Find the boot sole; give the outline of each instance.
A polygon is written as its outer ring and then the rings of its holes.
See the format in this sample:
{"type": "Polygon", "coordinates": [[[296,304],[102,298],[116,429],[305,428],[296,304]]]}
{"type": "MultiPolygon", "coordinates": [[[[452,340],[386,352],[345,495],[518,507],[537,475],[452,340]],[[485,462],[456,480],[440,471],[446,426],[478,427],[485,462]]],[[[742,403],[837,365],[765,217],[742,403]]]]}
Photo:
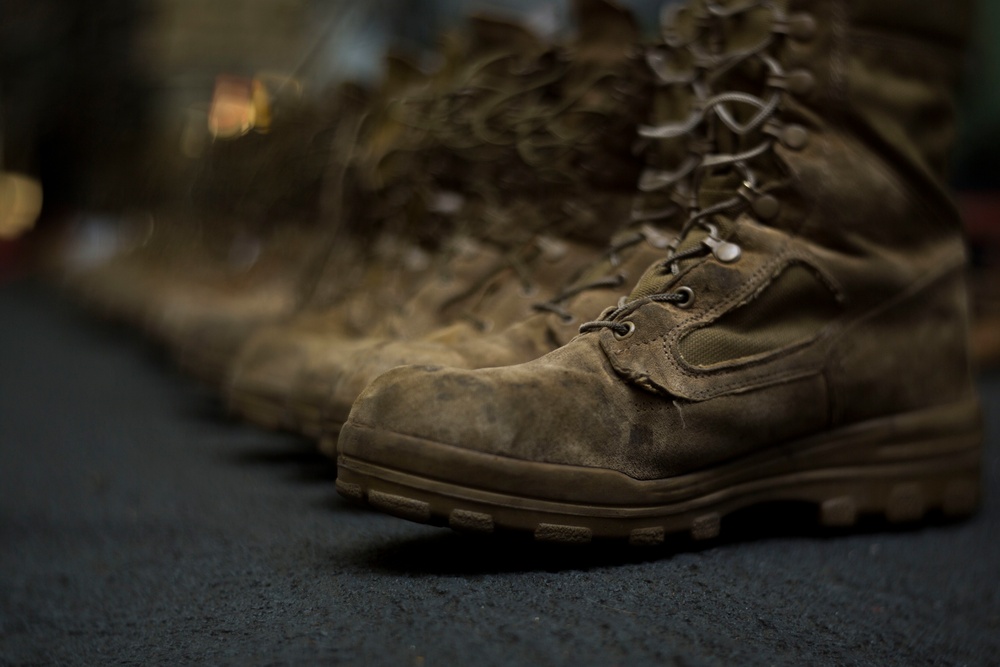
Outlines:
{"type": "Polygon", "coordinates": [[[339,494],[401,518],[480,534],[509,530],[531,533],[538,541],[580,544],[597,539],[625,540],[634,545],[660,545],[668,535],[687,533],[697,541],[718,536],[724,515],[759,504],[781,502],[809,503],[817,506],[818,522],[825,527],[850,527],[864,515],[880,515],[892,523],[917,522],[932,510],[953,518],[972,514],[980,504],[982,439],[977,405],[971,403],[878,420],[791,443],[704,470],[664,480],[638,481],[615,471],[529,462],[484,454],[349,422],[342,432],[337,484],[339,494]],[[408,470],[385,464],[390,452],[398,453],[404,446],[408,470]],[[359,443],[374,455],[365,460],[352,454],[359,443]]]}

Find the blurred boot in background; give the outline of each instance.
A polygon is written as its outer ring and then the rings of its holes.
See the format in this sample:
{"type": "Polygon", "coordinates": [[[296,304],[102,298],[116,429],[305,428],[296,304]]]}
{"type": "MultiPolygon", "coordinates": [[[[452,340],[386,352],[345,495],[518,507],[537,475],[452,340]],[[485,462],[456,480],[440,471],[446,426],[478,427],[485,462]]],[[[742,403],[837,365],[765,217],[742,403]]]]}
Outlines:
{"type": "Polygon", "coordinates": [[[289,426],[316,435],[340,372],[395,339],[407,339],[450,324],[435,336],[458,340],[474,338],[491,329],[503,327],[530,314],[534,302],[552,297],[566,277],[577,273],[594,258],[626,216],[640,164],[633,153],[636,125],[648,102],[647,81],[635,56],[639,30],[629,13],[602,0],[577,2],[581,35],[564,47],[552,47],[513,24],[474,18],[470,25],[474,53],[462,57],[472,65],[458,69],[448,91],[433,91],[432,99],[407,101],[410,108],[424,110],[403,124],[426,128],[435,143],[463,168],[438,178],[437,188],[462,204],[463,227],[451,243],[453,251],[436,256],[430,278],[395,313],[391,303],[379,304],[383,314],[369,320],[360,336],[343,337],[344,305],[335,307],[326,323],[310,315],[287,326],[261,332],[244,348],[231,373],[229,395],[233,408],[260,423],[289,426]]]}

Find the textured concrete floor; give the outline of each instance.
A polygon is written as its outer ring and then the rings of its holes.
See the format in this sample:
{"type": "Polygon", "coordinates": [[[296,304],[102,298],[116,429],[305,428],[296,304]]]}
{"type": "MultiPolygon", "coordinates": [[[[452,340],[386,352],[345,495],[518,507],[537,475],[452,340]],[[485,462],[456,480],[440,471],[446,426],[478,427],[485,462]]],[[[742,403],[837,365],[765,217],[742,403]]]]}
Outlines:
{"type": "Polygon", "coordinates": [[[339,500],[333,489],[333,466],[312,453],[308,443],[228,421],[210,393],[178,375],[146,344],[128,332],[94,322],[32,282],[0,286],[0,664],[206,664],[579,665],[1000,665],[1000,376],[981,381],[989,425],[986,474],[989,491],[984,511],[970,521],[895,531],[874,522],[859,532],[839,534],[812,529],[808,511],[765,509],[725,521],[724,540],[697,546],[681,541],[650,552],[619,547],[558,548],[480,541],[362,511],[339,500]]]}

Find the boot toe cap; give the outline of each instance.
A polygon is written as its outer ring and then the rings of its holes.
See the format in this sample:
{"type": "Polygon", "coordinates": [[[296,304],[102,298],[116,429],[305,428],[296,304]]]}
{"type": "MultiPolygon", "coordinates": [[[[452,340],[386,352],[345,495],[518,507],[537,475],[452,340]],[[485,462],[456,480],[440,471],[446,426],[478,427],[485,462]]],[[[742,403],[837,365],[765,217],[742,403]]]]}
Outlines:
{"type": "MultiPolygon", "coordinates": [[[[585,368],[576,368],[544,357],[536,362],[501,368],[466,370],[433,366],[408,366],[394,369],[376,378],[357,399],[349,417],[350,423],[487,454],[534,462],[616,468],[622,444],[629,441],[630,425],[607,394],[607,384],[592,381],[585,368]]],[[[365,456],[363,440],[352,442],[353,454],[365,456]]]]}
{"type": "Polygon", "coordinates": [[[415,341],[396,341],[371,344],[360,349],[347,350],[346,358],[329,372],[330,394],[328,412],[331,418],[342,423],[346,420],[354,403],[369,384],[378,377],[400,366],[437,367],[449,366],[459,368],[466,368],[466,359],[446,345],[431,342],[415,341]]]}

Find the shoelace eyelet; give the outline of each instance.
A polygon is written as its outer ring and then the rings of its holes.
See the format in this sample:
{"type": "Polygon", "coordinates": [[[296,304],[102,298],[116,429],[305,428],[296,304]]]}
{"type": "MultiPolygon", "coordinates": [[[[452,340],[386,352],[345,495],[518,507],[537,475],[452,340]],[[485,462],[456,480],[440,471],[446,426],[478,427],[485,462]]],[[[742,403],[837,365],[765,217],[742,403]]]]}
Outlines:
{"type": "Polygon", "coordinates": [[[677,308],[684,309],[688,309],[693,305],[695,298],[695,293],[693,289],[687,286],[682,286],[675,292],[678,294],[686,295],[687,298],[683,301],[673,303],[677,308]]]}
{"type": "Polygon", "coordinates": [[[625,321],[620,323],[622,325],[626,327],[625,333],[619,333],[617,329],[612,331],[614,336],[617,340],[623,340],[628,338],[634,333],[636,328],[634,323],[631,321],[625,321]]]}

